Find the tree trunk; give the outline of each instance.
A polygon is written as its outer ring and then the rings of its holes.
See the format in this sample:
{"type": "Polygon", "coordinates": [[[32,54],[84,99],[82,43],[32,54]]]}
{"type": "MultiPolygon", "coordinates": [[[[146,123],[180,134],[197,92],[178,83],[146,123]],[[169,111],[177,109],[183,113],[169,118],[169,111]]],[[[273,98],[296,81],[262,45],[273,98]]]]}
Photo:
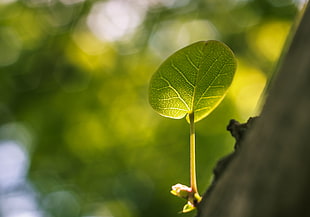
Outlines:
{"type": "Polygon", "coordinates": [[[198,208],[198,217],[277,217],[310,216],[310,115],[310,10],[308,5],[287,53],[271,87],[260,118],[256,120],[252,128],[247,132],[240,148],[219,179],[210,193],[204,197],[198,208]]]}

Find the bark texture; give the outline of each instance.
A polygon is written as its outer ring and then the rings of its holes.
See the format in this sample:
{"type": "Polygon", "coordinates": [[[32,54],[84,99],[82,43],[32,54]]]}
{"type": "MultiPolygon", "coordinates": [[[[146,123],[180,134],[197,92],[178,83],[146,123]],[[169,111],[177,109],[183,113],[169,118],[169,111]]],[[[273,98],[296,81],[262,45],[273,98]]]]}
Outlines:
{"type": "Polygon", "coordinates": [[[260,118],[256,120],[251,129],[247,132],[240,148],[208,195],[204,197],[198,208],[198,217],[279,217],[310,216],[310,9],[308,5],[294,37],[270,90],[260,118]]]}

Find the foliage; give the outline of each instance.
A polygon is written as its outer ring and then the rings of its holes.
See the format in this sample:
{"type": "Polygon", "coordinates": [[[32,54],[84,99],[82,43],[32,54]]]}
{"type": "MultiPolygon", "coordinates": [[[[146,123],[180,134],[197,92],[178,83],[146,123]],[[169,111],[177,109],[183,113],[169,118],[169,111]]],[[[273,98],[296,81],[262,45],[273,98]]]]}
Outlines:
{"type": "Polygon", "coordinates": [[[197,42],[178,51],[168,58],[160,67],[153,76],[150,85],[150,102],[153,108],[160,114],[167,117],[179,119],[187,116],[191,113],[195,113],[195,123],[205,117],[221,102],[227,91],[227,89],[231,84],[236,67],[236,61],[232,52],[226,45],[218,41],[209,41],[205,42],[201,42],[197,42]]]}
{"type": "Polygon", "coordinates": [[[190,126],[190,175],[191,187],[179,184],[172,186],[172,194],[185,199],[189,202],[183,207],[183,213],[188,212],[194,209],[201,199],[197,187],[196,177],[195,130],[195,123],[205,117],[214,109],[218,106],[226,94],[227,90],[231,83],[236,69],[236,61],[233,53],[224,43],[214,40],[197,42],[179,50],[166,59],[155,73],[150,81],[149,96],[150,103],[155,110],[160,114],[167,117],[179,119],[186,116],[190,126]]]}
{"type": "Polygon", "coordinates": [[[229,93],[217,109],[197,127],[197,139],[201,145],[197,147],[199,189],[204,192],[209,182],[213,166],[219,158],[232,150],[233,139],[224,130],[230,118],[245,120],[254,113],[259,96],[277,60],[293,19],[300,8],[296,1],[258,0],[248,1],[168,0],[144,1],[94,0],[90,1],[76,0],[31,0],[23,1],[5,0],[0,2],[0,169],[0,216],[25,215],[58,217],[97,216],[131,217],[146,216],[176,216],[182,201],[171,200],[167,192],[171,183],[186,182],[189,178],[182,175],[188,172],[187,141],[187,123],[167,120],[156,115],[149,107],[147,98],[148,81],[158,65],[170,53],[196,41],[215,39],[229,44],[238,58],[238,69],[229,93]]]}

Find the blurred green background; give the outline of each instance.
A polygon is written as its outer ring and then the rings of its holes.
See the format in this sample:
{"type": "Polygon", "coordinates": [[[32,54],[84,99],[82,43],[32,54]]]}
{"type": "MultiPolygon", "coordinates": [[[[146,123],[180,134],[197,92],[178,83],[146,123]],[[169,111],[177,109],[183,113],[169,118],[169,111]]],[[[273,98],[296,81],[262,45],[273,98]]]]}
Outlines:
{"type": "MultiPolygon", "coordinates": [[[[210,116],[196,124],[198,185],[201,195],[210,183],[212,170],[217,160],[233,150],[234,140],[225,129],[230,119],[234,118],[242,122],[259,113],[260,96],[275,67],[292,24],[304,5],[304,1],[292,0],[92,0],[26,0],[22,1],[0,0],[0,217],[153,217],[176,216],[186,202],[169,194],[171,186],[176,183],[189,184],[189,127],[185,120],[175,120],[162,117],[153,111],[148,102],[148,84],[150,77],[164,59],[173,52],[195,41],[214,39],[221,40],[230,46],[238,58],[238,69],[232,86],[226,98],[210,116]]],[[[183,216],[194,216],[194,212],[183,216]]]]}

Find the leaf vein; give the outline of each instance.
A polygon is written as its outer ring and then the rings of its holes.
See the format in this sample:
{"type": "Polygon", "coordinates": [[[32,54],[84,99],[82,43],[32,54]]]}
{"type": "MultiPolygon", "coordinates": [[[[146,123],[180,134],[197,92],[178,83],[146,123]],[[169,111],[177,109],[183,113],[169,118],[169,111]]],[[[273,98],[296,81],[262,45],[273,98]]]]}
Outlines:
{"type": "Polygon", "coordinates": [[[211,107],[209,105],[208,107],[204,107],[199,109],[195,109],[195,112],[206,110],[210,109],[211,107]]]}
{"type": "Polygon", "coordinates": [[[192,61],[188,55],[186,55],[186,58],[193,67],[198,71],[199,69],[199,67],[195,65],[193,61],[192,61]]]}
{"type": "Polygon", "coordinates": [[[211,98],[215,99],[223,97],[221,96],[208,96],[204,97],[199,97],[202,99],[213,99],[211,98]]]}
{"type": "Polygon", "coordinates": [[[195,84],[192,84],[184,74],[173,62],[174,61],[171,61],[171,65],[174,70],[175,68],[175,72],[176,70],[185,80],[191,87],[195,88],[194,85],[195,84]]]}
{"type": "Polygon", "coordinates": [[[179,99],[179,97],[172,97],[168,98],[158,98],[158,100],[165,101],[167,101],[175,99],[179,99]]]}
{"type": "MultiPolygon", "coordinates": [[[[226,86],[220,85],[212,85],[217,78],[221,75],[223,75],[227,73],[221,74],[221,72],[227,64],[223,64],[222,68],[220,70],[216,76],[214,78],[210,84],[199,98],[197,104],[196,104],[197,106],[200,102],[202,98],[200,97],[203,97],[205,94],[210,88],[211,87],[218,87],[222,88],[226,86]]],[[[211,69],[214,64],[218,59],[218,57],[221,55],[219,55],[214,62],[210,67],[207,72],[211,69]]]]}
{"type": "Polygon", "coordinates": [[[188,112],[187,110],[173,107],[166,108],[164,107],[158,107],[158,109],[165,110],[176,110],[188,112]]]}
{"type": "Polygon", "coordinates": [[[184,104],[187,108],[189,110],[190,110],[188,105],[178,92],[171,84],[167,79],[162,76],[161,72],[159,72],[160,76],[161,79],[165,81],[168,85],[168,87],[172,89],[177,95],[178,97],[184,104]]]}

